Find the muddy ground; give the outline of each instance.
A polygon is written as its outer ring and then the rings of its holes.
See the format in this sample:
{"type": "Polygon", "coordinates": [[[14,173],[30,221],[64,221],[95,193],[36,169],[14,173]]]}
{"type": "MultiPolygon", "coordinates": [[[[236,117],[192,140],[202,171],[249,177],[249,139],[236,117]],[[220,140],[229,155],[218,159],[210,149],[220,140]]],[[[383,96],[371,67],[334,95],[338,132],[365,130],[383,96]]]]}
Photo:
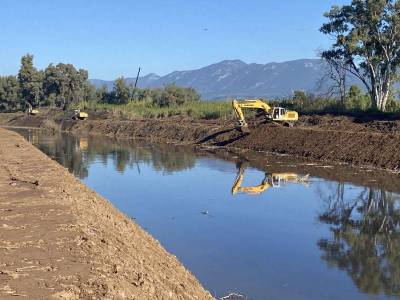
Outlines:
{"type": "Polygon", "coordinates": [[[0,124],[11,126],[36,127],[67,131],[80,134],[102,135],[127,139],[136,138],[143,138],[156,141],[228,148],[235,149],[246,149],[284,154],[316,160],[345,163],[360,166],[369,166],[396,171],[400,171],[400,120],[373,119],[368,117],[302,116],[293,129],[266,122],[262,119],[254,118],[249,120],[251,132],[245,135],[236,129],[234,120],[197,120],[180,117],[174,117],[162,119],[136,119],[130,120],[112,117],[106,113],[96,112],[89,112],[91,117],[85,121],[76,121],[59,111],[44,111],[40,116],[25,116],[21,114],[0,114],[0,124]]]}
{"type": "Polygon", "coordinates": [[[175,257],[165,251],[160,244],[131,220],[116,209],[107,201],[82,184],[65,169],[47,157],[17,134],[0,128],[0,299],[208,299],[212,299],[211,295],[203,289],[196,279],[181,265],[175,257]]]}

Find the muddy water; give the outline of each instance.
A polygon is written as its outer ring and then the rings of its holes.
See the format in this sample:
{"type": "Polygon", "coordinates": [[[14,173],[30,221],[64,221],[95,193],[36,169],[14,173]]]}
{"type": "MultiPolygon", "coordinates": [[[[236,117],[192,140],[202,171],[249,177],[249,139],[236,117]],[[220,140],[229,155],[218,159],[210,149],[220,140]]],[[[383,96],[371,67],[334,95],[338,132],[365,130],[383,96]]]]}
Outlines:
{"type": "Polygon", "coordinates": [[[100,138],[82,138],[61,134],[53,136],[34,131],[19,131],[42,151],[66,167],[86,184],[111,201],[117,207],[135,220],[156,238],[188,268],[213,295],[221,297],[233,292],[245,296],[228,299],[316,299],[394,299],[400,297],[400,182],[398,176],[364,169],[354,169],[300,161],[286,157],[262,156],[252,153],[196,152],[189,148],[147,144],[143,142],[123,142],[100,138]]]}

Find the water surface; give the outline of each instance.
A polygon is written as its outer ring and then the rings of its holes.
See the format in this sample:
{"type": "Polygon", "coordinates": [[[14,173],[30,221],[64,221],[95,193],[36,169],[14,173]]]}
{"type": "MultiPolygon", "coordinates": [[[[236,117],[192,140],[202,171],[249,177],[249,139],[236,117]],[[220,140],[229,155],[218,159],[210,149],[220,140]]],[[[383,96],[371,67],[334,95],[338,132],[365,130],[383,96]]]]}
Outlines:
{"type": "Polygon", "coordinates": [[[50,135],[35,131],[18,131],[42,151],[66,167],[86,184],[111,201],[118,208],[131,217],[156,238],[188,268],[213,295],[220,298],[232,291],[245,295],[246,299],[310,300],[333,299],[397,299],[400,294],[400,211],[399,180],[397,176],[369,170],[359,170],[299,161],[286,157],[220,153],[216,155],[196,152],[186,147],[119,141],[95,137],[85,138],[62,134],[50,135]]]}

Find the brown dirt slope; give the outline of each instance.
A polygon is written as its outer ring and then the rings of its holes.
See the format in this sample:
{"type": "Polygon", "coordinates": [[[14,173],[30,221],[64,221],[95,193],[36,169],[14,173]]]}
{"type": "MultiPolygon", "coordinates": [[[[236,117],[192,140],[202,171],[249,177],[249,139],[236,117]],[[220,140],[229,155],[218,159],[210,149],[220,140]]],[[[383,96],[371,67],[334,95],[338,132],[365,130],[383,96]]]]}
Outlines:
{"type": "Polygon", "coordinates": [[[360,166],[370,166],[397,171],[400,171],[400,133],[387,133],[372,131],[342,130],[313,127],[301,127],[289,128],[273,124],[259,124],[256,128],[252,128],[250,134],[244,134],[233,128],[232,124],[227,123],[219,124],[215,122],[205,122],[182,120],[178,119],[122,121],[106,120],[64,124],[62,130],[86,134],[98,134],[126,138],[144,138],[175,143],[180,143],[246,149],[284,154],[324,161],[347,163],[360,166]]]}
{"type": "Polygon", "coordinates": [[[65,169],[47,157],[15,133],[0,128],[0,299],[204,299],[212,299],[211,295],[203,289],[196,279],[181,265],[175,257],[165,251],[158,242],[129,219],[113,207],[110,203],[82,184],[65,169]]]}
{"type": "Polygon", "coordinates": [[[195,120],[179,117],[174,117],[163,119],[139,119],[129,120],[96,118],[92,120],[82,121],[75,121],[51,112],[35,117],[18,116],[8,121],[3,121],[6,117],[0,117],[0,124],[10,125],[47,128],[83,134],[103,135],[121,138],[143,138],[166,142],[236,148],[279,153],[318,160],[345,163],[356,165],[369,166],[397,171],[400,171],[400,120],[374,120],[327,116],[303,116],[293,129],[266,123],[256,119],[249,120],[252,128],[250,134],[244,135],[234,128],[234,120],[195,120]]]}

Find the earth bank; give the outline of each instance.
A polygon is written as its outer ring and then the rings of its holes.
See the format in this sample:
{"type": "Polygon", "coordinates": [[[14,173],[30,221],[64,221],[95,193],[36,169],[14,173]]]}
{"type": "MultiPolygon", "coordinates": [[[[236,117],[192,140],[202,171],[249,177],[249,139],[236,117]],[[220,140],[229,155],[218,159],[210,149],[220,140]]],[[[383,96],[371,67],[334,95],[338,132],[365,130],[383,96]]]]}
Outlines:
{"type": "Polygon", "coordinates": [[[0,299],[7,299],[210,299],[214,299],[181,264],[174,256],[166,252],[160,244],[131,220],[116,209],[107,201],[78,181],[62,167],[35,148],[17,134],[0,128],[0,299]]]}
{"type": "Polygon", "coordinates": [[[85,121],[77,121],[58,111],[50,110],[38,116],[27,116],[20,114],[0,114],[0,124],[7,126],[17,126],[43,128],[66,131],[79,134],[101,135],[127,139],[142,138],[159,142],[164,142],[239,149],[243,149],[284,154],[317,160],[332,162],[346,163],[359,166],[366,166],[391,170],[398,172],[400,168],[400,120],[380,120],[374,119],[327,116],[303,116],[293,129],[265,122],[259,119],[250,119],[251,130],[249,134],[244,134],[235,129],[234,120],[199,120],[182,117],[173,117],[162,119],[136,119],[128,120],[121,117],[111,116],[104,112],[89,112],[90,118],[85,121]]]}

